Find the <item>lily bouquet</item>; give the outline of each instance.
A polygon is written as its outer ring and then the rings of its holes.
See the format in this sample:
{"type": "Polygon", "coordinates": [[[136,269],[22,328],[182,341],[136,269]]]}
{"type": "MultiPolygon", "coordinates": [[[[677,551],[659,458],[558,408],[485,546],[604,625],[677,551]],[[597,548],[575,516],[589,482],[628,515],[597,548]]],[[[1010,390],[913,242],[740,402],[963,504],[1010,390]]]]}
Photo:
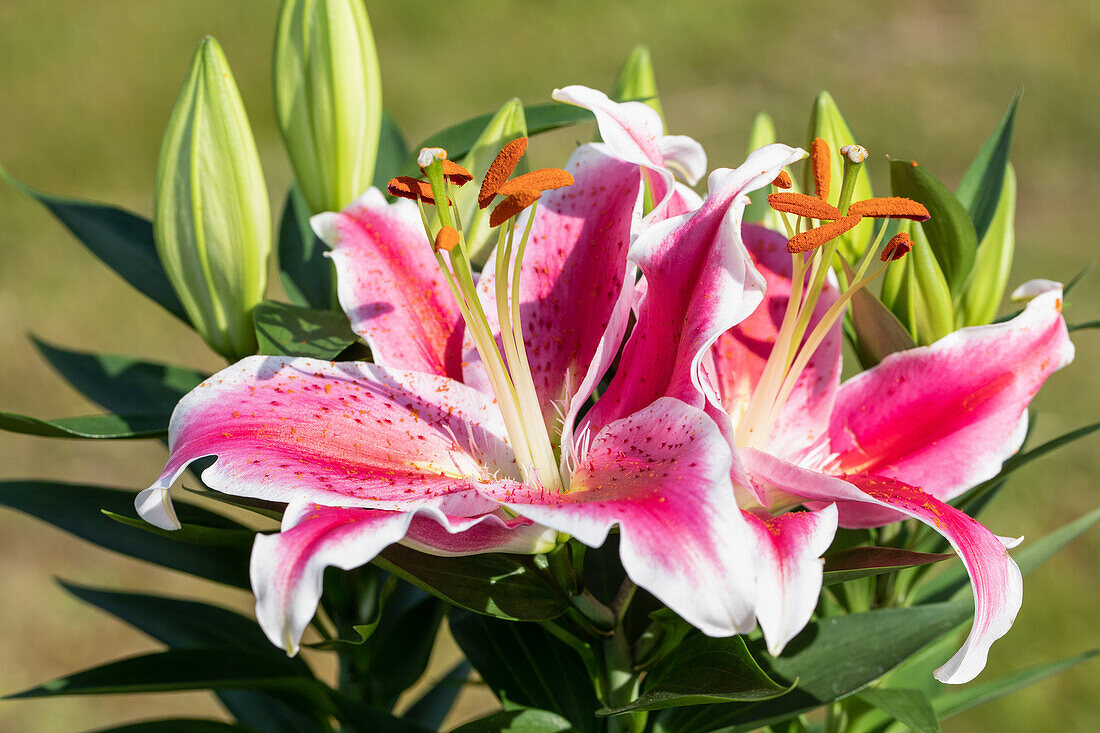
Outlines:
{"type": "Polygon", "coordinates": [[[1021,606],[1025,573],[1096,521],[1096,512],[1034,542],[999,536],[975,519],[1018,466],[1093,428],[1026,451],[1029,402],[1046,379],[1073,359],[1060,283],[1033,279],[1014,291],[1021,310],[996,320],[1012,264],[1016,182],[1008,158],[1016,99],[954,192],[913,161],[890,161],[892,196],[874,196],[865,166],[867,157],[827,93],[817,99],[803,148],[775,142],[769,118],[757,117],[745,162],[710,170],[702,146],[687,136],[666,134],[647,53],[632,54],[611,96],[580,85],[559,88],[545,106],[518,103],[443,131],[411,151],[381,106],[378,61],[360,2],[285,0],[276,37],[275,106],[295,175],[276,240],[285,301],[264,300],[272,237],[267,190],[243,105],[219,44],[202,41],[163,140],[152,223],[111,207],[54,198],[8,180],[39,199],[109,266],[201,334],[230,364],[216,375],[42,345],[44,358],[111,414],[51,421],[4,413],[2,428],[54,437],[167,439],[167,466],[135,499],[122,489],[8,480],[0,499],[104,546],[220,582],[252,587],[258,623],[209,603],[74,587],[72,592],[161,640],[168,649],[83,671],[19,694],[24,697],[212,688],[235,722],[160,720],[125,730],[310,730],[421,731],[439,728],[474,671],[502,705],[457,731],[831,731],[938,730],[940,719],[1081,660],[1084,656],[952,691],[982,673],[991,644],[1008,632],[1021,606]],[[558,168],[527,169],[525,152],[535,133],[594,120],[599,134],[558,168]],[[444,616],[464,658],[406,695],[425,672],[444,616]],[[298,652],[336,655],[338,679],[324,679],[298,652]],[[232,518],[211,510],[209,499],[238,507],[232,518]],[[173,501],[174,484],[207,503],[173,501]]]}

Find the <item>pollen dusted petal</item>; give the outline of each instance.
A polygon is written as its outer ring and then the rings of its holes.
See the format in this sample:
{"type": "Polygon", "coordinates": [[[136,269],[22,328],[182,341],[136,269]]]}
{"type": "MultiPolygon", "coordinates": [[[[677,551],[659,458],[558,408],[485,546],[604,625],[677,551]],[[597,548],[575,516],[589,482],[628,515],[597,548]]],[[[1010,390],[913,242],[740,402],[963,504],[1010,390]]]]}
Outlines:
{"type": "Polygon", "coordinates": [[[863,217],[855,213],[849,215],[797,235],[788,241],[788,251],[792,253],[800,253],[809,252],[825,244],[855,227],[863,217]]]}
{"type": "Polygon", "coordinates": [[[458,245],[460,241],[460,235],[456,229],[448,225],[444,225],[437,234],[435,240],[435,244],[436,248],[448,252],[458,245]]]}
{"type": "Polygon", "coordinates": [[[841,213],[836,207],[818,198],[799,193],[783,192],[770,193],[767,198],[770,205],[774,210],[820,220],[835,220],[841,218],[841,213]]]}
{"type": "Polygon", "coordinates": [[[505,145],[498,154],[488,169],[481,186],[478,197],[478,205],[481,210],[489,206],[498,191],[515,169],[526,150],[528,143],[528,137],[520,137],[505,145]]]}
{"type": "Polygon", "coordinates": [[[914,245],[914,242],[908,233],[903,232],[892,237],[882,251],[880,258],[883,262],[895,261],[900,259],[911,251],[914,245]]]}
{"type": "Polygon", "coordinates": [[[772,181],[772,185],[778,188],[785,189],[790,189],[793,184],[791,177],[786,171],[780,171],[776,178],[772,181]]]}
{"type": "Polygon", "coordinates": [[[535,190],[521,190],[506,197],[493,211],[490,217],[490,227],[496,227],[517,215],[541,197],[541,191],[535,190]]]}
{"type": "Polygon", "coordinates": [[[525,190],[547,191],[573,185],[574,179],[570,173],[562,169],[552,168],[544,168],[524,174],[506,182],[496,191],[500,195],[506,197],[525,190]]]}
{"type": "Polygon", "coordinates": [[[859,214],[866,217],[887,218],[903,218],[921,222],[931,218],[927,208],[922,204],[907,198],[897,197],[883,197],[863,200],[851,204],[848,211],[849,214],[859,214]]]}
{"type": "Polygon", "coordinates": [[[831,153],[825,139],[816,136],[811,143],[810,155],[814,182],[815,195],[823,201],[828,199],[830,189],[831,171],[831,153]]]}
{"type": "Polygon", "coordinates": [[[387,190],[390,195],[415,201],[419,200],[430,205],[436,204],[430,186],[427,182],[408,176],[399,176],[390,180],[387,186],[387,190]]]}

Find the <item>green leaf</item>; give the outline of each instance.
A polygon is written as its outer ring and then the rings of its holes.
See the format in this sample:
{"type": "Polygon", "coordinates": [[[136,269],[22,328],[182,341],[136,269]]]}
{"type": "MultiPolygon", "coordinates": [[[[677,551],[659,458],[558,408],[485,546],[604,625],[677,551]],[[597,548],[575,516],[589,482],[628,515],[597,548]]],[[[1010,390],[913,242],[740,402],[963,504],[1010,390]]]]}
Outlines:
{"type": "Polygon", "coordinates": [[[356,340],[355,334],[351,331],[347,317],[343,313],[325,310],[316,310],[265,300],[253,310],[253,317],[260,353],[269,355],[309,357],[328,361],[333,359],[356,340]]]}
{"type": "Polygon", "coordinates": [[[766,675],[749,652],[742,636],[717,639],[695,633],[683,641],[655,666],[646,678],[644,692],[638,699],[622,707],[597,711],[599,715],[617,714],[635,710],[652,710],[689,705],[721,703],[735,701],[755,701],[771,699],[789,692],[793,685],[780,685],[766,675]]]}
{"type": "Polygon", "coordinates": [[[252,529],[214,527],[182,523],[178,530],[166,530],[151,524],[140,518],[122,515],[108,510],[101,510],[104,515],[118,523],[179,542],[197,545],[243,549],[251,548],[256,534],[252,529]]]}
{"type": "MultiPolygon", "coordinates": [[[[744,210],[743,221],[747,223],[757,223],[776,231],[785,231],[778,215],[768,204],[766,196],[767,191],[760,191],[750,197],[750,201],[744,210]]],[[[756,115],[751,126],[746,150],[747,154],[776,141],[776,132],[772,118],[763,111],[756,115]]]]}
{"type": "Polygon", "coordinates": [[[890,165],[893,195],[911,198],[925,205],[932,218],[920,225],[940,267],[953,297],[958,298],[966,285],[974,265],[978,241],[974,227],[965,208],[954,194],[922,167],[910,160],[891,160],[890,165]]]}
{"type": "Polygon", "coordinates": [[[102,204],[52,196],[36,190],[18,181],[0,165],[0,178],[46,207],[90,251],[140,292],[152,299],[185,323],[190,323],[183,307],[170,283],[157,255],[153,237],[152,223],[146,219],[121,209],[102,204]]]}
{"type": "Polygon", "coordinates": [[[408,159],[410,154],[407,142],[399,127],[388,114],[383,111],[379,140],[379,147],[373,183],[374,187],[384,192],[389,180],[401,174],[402,167],[408,159]]]}
{"type": "MultiPolygon", "coordinates": [[[[1012,556],[1024,576],[1038,567],[1077,537],[1089,529],[1100,520],[1100,507],[1066,524],[1037,541],[1025,544],[1013,552],[1012,556]]],[[[969,579],[965,569],[961,565],[951,567],[918,587],[914,593],[914,603],[936,603],[948,600],[968,587],[969,579]]]]}
{"type": "Polygon", "coordinates": [[[909,228],[914,242],[913,250],[906,258],[906,281],[903,300],[907,309],[908,321],[917,344],[924,345],[932,343],[952,332],[955,328],[954,317],[953,296],[942,270],[931,250],[924,225],[915,223],[909,228]]]}
{"type": "Polygon", "coordinates": [[[695,733],[699,731],[730,733],[750,730],[790,718],[863,689],[929,643],[952,630],[971,615],[970,602],[954,602],[920,607],[883,609],[814,621],[786,647],[782,656],[774,659],[765,653],[761,639],[750,643],[749,649],[768,675],[780,682],[798,682],[793,692],[770,701],[703,706],[669,711],[657,729],[663,733],[695,733]]]}
{"type": "Polygon", "coordinates": [[[12,413],[0,412],[0,430],[45,437],[103,439],[133,439],[166,437],[168,428],[168,415],[148,416],[97,415],[48,420],[12,413]]]}
{"type": "Polygon", "coordinates": [[[1067,283],[1063,290],[1063,294],[1067,296],[1085,279],[1096,266],[1096,262],[1090,262],[1067,283]]]}
{"type": "Polygon", "coordinates": [[[1087,330],[1100,328],[1100,320],[1092,320],[1084,322],[1072,324],[1068,324],[1067,329],[1071,332],[1079,330],[1087,330]]]}
{"type": "Polygon", "coordinates": [[[98,729],[92,733],[256,733],[256,729],[241,725],[214,720],[191,718],[175,718],[144,721],[98,729]]]}
{"type": "Polygon", "coordinates": [[[593,733],[601,728],[593,714],[598,706],[587,672],[577,653],[536,624],[506,622],[467,612],[452,611],[450,615],[450,629],[456,641],[473,666],[501,701],[548,710],[559,714],[569,721],[582,733],[593,733]]]}
{"type": "Polygon", "coordinates": [[[871,688],[858,693],[860,699],[887,713],[893,718],[902,723],[915,733],[940,733],[941,730],[937,716],[930,701],[922,691],[911,689],[871,688]]]}
{"type": "Polygon", "coordinates": [[[1002,198],[1002,186],[1006,178],[1009,162],[1009,155],[1016,113],[1022,90],[1018,90],[998,126],[985,142],[961,179],[957,191],[957,198],[967,209],[974,224],[978,240],[982,242],[995,217],[995,212],[1002,198]]]}
{"type": "MultiPolygon", "coordinates": [[[[447,128],[430,136],[410,152],[410,158],[405,167],[415,169],[415,156],[422,147],[441,147],[447,150],[449,158],[457,160],[468,153],[492,118],[493,112],[472,118],[447,128]]],[[[567,104],[552,103],[524,107],[524,112],[528,135],[532,135],[595,120],[593,113],[586,109],[567,104]]]]}
{"type": "Polygon", "coordinates": [[[311,214],[309,206],[297,185],[293,185],[288,192],[279,228],[277,249],[280,281],[292,303],[299,306],[323,309],[331,307],[334,303],[335,270],[331,260],[322,255],[329,249],[315,234],[310,225],[311,214]]]}
{"type": "Polygon", "coordinates": [[[450,733],[577,733],[577,729],[566,719],[559,715],[550,711],[528,708],[524,709],[500,711],[465,724],[451,731],[450,733]]]}
{"type": "Polygon", "coordinates": [[[929,564],[956,557],[951,553],[925,553],[890,547],[856,547],[825,556],[824,575],[824,585],[830,585],[860,578],[892,572],[904,568],[929,564]]]}
{"type": "Polygon", "coordinates": [[[187,492],[194,495],[228,505],[246,509],[260,515],[276,520],[281,521],[286,505],[282,503],[268,501],[251,497],[242,497],[203,488],[193,488],[185,485],[181,487],[187,492]]]}
{"type": "MultiPolygon", "coordinates": [[[[889,354],[915,347],[915,343],[906,328],[890,310],[871,292],[866,288],[862,288],[853,295],[849,303],[849,312],[858,339],[853,345],[863,368],[868,369],[882,361],[889,354]]],[[[842,264],[850,282],[852,282],[855,272],[845,260],[842,264]]]]}
{"type": "Polygon", "coordinates": [[[533,559],[528,556],[495,553],[463,557],[433,557],[398,545],[393,545],[382,553],[374,562],[395,575],[455,605],[470,611],[511,620],[549,620],[561,615],[570,607],[559,589],[535,568],[533,559]]]}
{"type": "Polygon", "coordinates": [[[456,665],[441,679],[437,682],[410,706],[402,716],[402,719],[432,730],[438,730],[453,706],[457,697],[463,689],[472,667],[468,661],[463,660],[456,665]]]}
{"type": "MultiPolygon", "coordinates": [[[[97,486],[45,481],[0,481],[0,504],[16,509],[54,525],[92,543],[116,552],[208,579],[242,588],[249,589],[247,547],[204,547],[178,541],[171,536],[159,536],[135,527],[122,526],[100,513],[104,509],[119,514],[133,514],[134,492],[97,486]]],[[[207,527],[242,530],[247,528],[222,516],[190,504],[177,501],[175,509],[181,522],[207,527]]]]}
{"type": "Polygon", "coordinates": [[[979,246],[971,282],[962,295],[959,311],[963,326],[984,325],[992,322],[998,311],[1007,286],[1014,254],[1015,237],[1014,226],[1017,192],[1016,176],[1010,163],[1005,169],[1004,182],[993,217],[979,246]]]}
{"type": "Polygon", "coordinates": [[[201,373],[187,368],[141,361],[130,357],[69,350],[52,345],[38,339],[33,339],[36,347],[43,356],[76,390],[113,413],[124,415],[170,415],[178,401],[205,378],[201,373]]]}

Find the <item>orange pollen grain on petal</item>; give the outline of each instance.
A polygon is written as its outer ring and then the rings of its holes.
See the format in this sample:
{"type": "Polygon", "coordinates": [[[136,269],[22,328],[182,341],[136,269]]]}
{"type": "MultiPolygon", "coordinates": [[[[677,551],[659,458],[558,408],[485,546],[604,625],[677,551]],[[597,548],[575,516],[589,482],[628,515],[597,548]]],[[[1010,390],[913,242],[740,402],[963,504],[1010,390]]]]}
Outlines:
{"type": "Polygon", "coordinates": [[[825,201],[805,194],[785,192],[776,192],[768,195],[768,203],[774,210],[820,220],[833,220],[841,218],[841,214],[838,209],[825,201]]]}
{"type": "Polygon", "coordinates": [[[831,176],[831,153],[825,139],[816,136],[811,143],[810,156],[813,174],[815,195],[823,201],[828,199],[831,176]]]}
{"type": "Polygon", "coordinates": [[[400,176],[390,180],[387,186],[387,190],[392,196],[409,199],[414,201],[419,200],[430,205],[434,205],[435,201],[428,183],[409,176],[400,176]]]}
{"type": "Polygon", "coordinates": [[[445,251],[450,251],[459,244],[460,238],[458,231],[452,226],[444,225],[437,234],[435,240],[435,248],[445,251]]]}
{"type": "Polygon", "coordinates": [[[892,237],[884,248],[880,257],[883,262],[896,261],[911,251],[914,245],[913,241],[909,234],[903,232],[892,237]]]}
{"type": "Polygon", "coordinates": [[[523,190],[510,195],[497,205],[490,216],[490,227],[496,227],[505,221],[517,215],[541,197],[541,192],[533,190],[523,190]]]}
{"type": "Polygon", "coordinates": [[[872,198],[852,203],[848,212],[868,217],[891,218],[903,218],[918,221],[925,221],[931,218],[927,209],[923,204],[907,198],[897,197],[885,197],[881,198],[872,198]]]}
{"type": "Polygon", "coordinates": [[[500,151],[488,169],[481,185],[478,198],[478,205],[481,210],[487,208],[497,193],[499,188],[504,184],[515,169],[526,150],[528,142],[528,137],[520,137],[505,145],[500,151]]]}
{"type": "Polygon", "coordinates": [[[786,171],[780,171],[776,178],[772,181],[772,185],[778,188],[785,189],[791,188],[793,184],[792,179],[786,171]]]}
{"type": "Polygon", "coordinates": [[[812,251],[853,228],[859,223],[862,217],[858,214],[846,216],[819,227],[814,228],[797,235],[789,240],[787,250],[791,253],[802,253],[812,251]]]}
{"type": "Polygon", "coordinates": [[[574,179],[570,173],[562,169],[552,168],[543,168],[517,177],[504,183],[496,192],[500,195],[505,197],[524,190],[532,190],[545,191],[573,185],[574,179]]]}

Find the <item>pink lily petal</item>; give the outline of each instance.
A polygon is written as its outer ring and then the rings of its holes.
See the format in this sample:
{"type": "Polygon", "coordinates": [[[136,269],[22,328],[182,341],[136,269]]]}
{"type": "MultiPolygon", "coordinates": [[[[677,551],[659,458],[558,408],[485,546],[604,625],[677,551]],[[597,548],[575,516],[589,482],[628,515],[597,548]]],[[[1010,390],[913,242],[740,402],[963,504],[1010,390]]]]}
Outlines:
{"type": "MultiPolygon", "coordinates": [[[[831,474],[866,473],[891,477],[918,487],[944,501],[953,498],[964,490],[998,474],[1004,460],[1020,449],[1026,429],[1028,404],[1048,376],[1071,361],[1074,353],[1061,312],[1061,288],[1054,288],[1033,299],[1022,314],[1008,322],[962,329],[929,346],[892,354],[880,364],[841,385],[829,428],[829,455],[819,467],[831,474]]],[[[841,511],[841,524],[847,526],[859,520],[841,511]]]]}
{"type": "Polygon", "coordinates": [[[404,198],[392,204],[387,202],[381,192],[373,188],[342,211],[319,214],[310,221],[318,236],[332,248],[331,256],[337,269],[339,299],[354,331],[367,341],[376,363],[393,368],[414,370],[459,379],[461,374],[463,328],[460,313],[428,243],[417,206],[404,198]]]}
{"type": "Polygon", "coordinates": [[[935,671],[936,678],[945,684],[960,684],[972,680],[984,669],[990,645],[1009,630],[1022,604],[1022,575],[1006,549],[1016,546],[1019,541],[998,537],[966,514],[920,490],[889,478],[862,475],[840,478],[801,468],[755,449],[744,449],[743,454],[748,470],[765,492],[775,496],[794,496],[809,500],[865,503],[884,507],[919,520],[943,535],[959,554],[971,578],[975,606],[974,623],[962,648],[945,664],[935,671]]]}
{"type": "Polygon", "coordinates": [[[744,513],[756,542],[754,558],[757,573],[756,614],[771,654],[777,657],[789,641],[797,635],[810,619],[816,607],[823,580],[823,563],[821,556],[831,544],[837,528],[837,509],[834,503],[814,512],[793,512],[774,517],[761,517],[749,512],[744,513]]]}
{"type": "MultiPolygon", "coordinates": [[[[502,418],[491,397],[443,376],[393,370],[367,363],[334,363],[314,360],[256,356],[248,358],[218,373],[187,395],[174,410],[169,432],[170,459],[161,477],[137,498],[139,513],[153,523],[166,528],[178,527],[168,499],[168,488],[193,460],[215,454],[219,460],[203,472],[203,482],[217,491],[280,502],[309,501],[327,505],[401,510],[473,496],[480,482],[519,476],[513,454],[508,446],[502,418]]],[[[481,499],[480,512],[466,508],[469,515],[493,510],[492,504],[481,499]]]]}
{"type": "Polygon", "coordinates": [[[612,526],[619,525],[621,538],[620,557],[628,576],[702,631],[711,636],[726,636],[750,630],[754,625],[753,582],[748,532],[729,486],[730,453],[725,440],[703,412],[671,398],[662,398],[639,412],[605,427],[592,441],[572,475],[569,493],[556,493],[529,487],[506,488],[488,487],[482,492],[523,516],[571,535],[592,548],[603,544],[612,526]]]}
{"type": "Polygon", "coordinates": [[[325,506],[295,499],[284,514],[281,533],[256,536],[250,566],[251,583],[256,599],[257,620],[272,643],[294,654],[305,629],[314,615],[321,595],[324,568],[333,566],[347,571],[370,562],[387,546],[402,541],[416,548],[445,555],[500,551],[533,553],[546,550],[545,529],[535,527],[527,520],[507,520],[493,514],[470,517],[449,517],[430,505],[408,512],[325,506]]]}
{"type": "Polygon", "coordinates": [[[707,156],[701,145],[693,138],[682,135],[666,135],[659,140],[658,144],[664,165],[680,174],[681,179],[691,186],[696,185],[706,173],[707,165],[707,156]]]}
{"type": "Polygon", "coordinates": [[[639,307],[638,321],[624,349],[619,367],[607,391],[585,419],[596,428],[635,412],[664,395],[675,397],[702,409],[707,388],[701,366],[710,346],[723,333],[751,314],[763,299],[764,281],[752,265],[742,242],[741,220],[748,192],[769,184],[781,168],[805,156],[805,152],[776,143],[754,152],[738,170],[716,169],[708,179],[709,194],[702,207],[693,213],[652,225],[640,235],[631,249],[630,258],[638,263],[647,281],[647,293],[639,307]]]}
{"type": "MultiPolygon", "coordinates": [[[[766,282],[764,301],[752,314],[718,338],[711,350],[715,366],[713,374],[724,407],[736,423],[746,410],[775,342],[790,297],[793,260],[786,248],[787,237],[759,226],[748,224],[743,227],[744,241],[756,268],[766,282]]],[[[786,457],[813,444],[826,433],[840,380],[842,331],[839,320],[814,353],[786,402],[769,438],[767,448],[771,453],[786,457]]],[[[827,283],[816,306],[807,332],[811,331],[838,296],[835,285],[827,283]]]]}

